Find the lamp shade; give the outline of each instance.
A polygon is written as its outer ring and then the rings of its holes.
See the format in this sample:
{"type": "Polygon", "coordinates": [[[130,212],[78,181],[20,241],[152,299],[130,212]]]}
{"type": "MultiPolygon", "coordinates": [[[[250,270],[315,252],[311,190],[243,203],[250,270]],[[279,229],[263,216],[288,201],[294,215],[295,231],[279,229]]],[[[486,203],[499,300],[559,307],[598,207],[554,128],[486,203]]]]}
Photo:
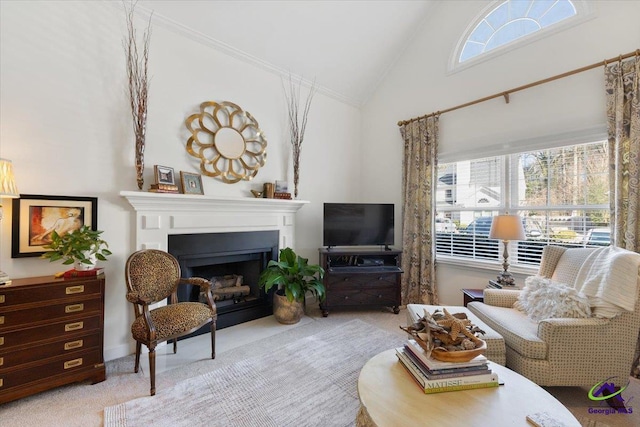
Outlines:
{"type": "Polygon", "coordinates": [[[523,225],[522,218],[518,215],[499,215],[493,217],[489,238],[493,239],[508,240],[522,240],[526,239],[525,231],[523,225]]]}
{"type": "Polygon", "coordinates": [[[0,158],[0,197],[13,198],[19,198],[19,193],[15,181],[13,171],[12,162],[6,159],[0,158]]]}

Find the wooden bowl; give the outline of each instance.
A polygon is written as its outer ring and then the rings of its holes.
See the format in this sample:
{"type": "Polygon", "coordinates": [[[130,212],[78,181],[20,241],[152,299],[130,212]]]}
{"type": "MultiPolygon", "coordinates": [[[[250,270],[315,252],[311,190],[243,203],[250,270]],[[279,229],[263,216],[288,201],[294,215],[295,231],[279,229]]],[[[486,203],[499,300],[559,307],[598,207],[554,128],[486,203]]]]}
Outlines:
{"type": "Polygon", "coordinates": [[[437,348],[433,349],[431,353],[431,357],[437,360],[445,362],[457,362],[455,363],[467,362],[471,360],[481,354],[485,353],[487,346],[486,342],[483,340],[477,339],[481,346],[471,350],[448,351],[441,349],[437,348]]]}

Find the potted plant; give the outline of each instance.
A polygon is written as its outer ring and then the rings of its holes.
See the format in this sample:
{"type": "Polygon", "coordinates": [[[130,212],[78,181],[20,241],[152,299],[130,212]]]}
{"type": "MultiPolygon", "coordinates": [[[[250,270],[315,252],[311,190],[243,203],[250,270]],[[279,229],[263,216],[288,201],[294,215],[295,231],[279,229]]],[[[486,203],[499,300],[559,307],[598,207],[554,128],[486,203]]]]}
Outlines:
{"type": "Polygon", "coordinates": [[[274,295],[274,315],[279,322],[285,324],[296,324],[300,319],[304,311],[305,296],[308,291],[317,299],[324,300],[325,294],[325,287],[322,281],[324,274],[324,269],[318,265],[308,265],[308,259],[296,255],[292,248],[281,249],[279,255],[279,261],[270,260],[267,267],[261,274],[259,280],[259,286],[267,292],[275,285],[279,286],[274,295]]]}
{"type": "Polygon", "coordinates": [[[97,260],[106,261],[108,256],[112,254],[108,249],[108,243],[99,236],[104,231],[92,230],[88,225],[83,225],[82,227],[71,232],[60,235],[54,230],[51,234],[51,242],[43,247],[46,249],[50,249],[41,256],[52,262],[64,259],[63,265],[74,264],[75,270],[90,270],[95,268],[97,260]]]}

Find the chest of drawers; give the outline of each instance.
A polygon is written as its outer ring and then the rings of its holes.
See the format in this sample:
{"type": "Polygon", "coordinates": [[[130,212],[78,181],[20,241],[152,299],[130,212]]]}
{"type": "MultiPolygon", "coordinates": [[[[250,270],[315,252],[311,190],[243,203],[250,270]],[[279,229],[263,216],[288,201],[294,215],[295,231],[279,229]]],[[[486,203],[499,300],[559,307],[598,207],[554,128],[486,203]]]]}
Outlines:
{"type": "Polygon", "coordinates": [[[58,279],[48,276],[19,279],[14,279],[10,285],[0,286],[0,404],[76,381],[90,380],[95,383],[105,380],[105,368],[103,356],[104,291],[105,277],[101,276],[88,278],[58,279]]]}

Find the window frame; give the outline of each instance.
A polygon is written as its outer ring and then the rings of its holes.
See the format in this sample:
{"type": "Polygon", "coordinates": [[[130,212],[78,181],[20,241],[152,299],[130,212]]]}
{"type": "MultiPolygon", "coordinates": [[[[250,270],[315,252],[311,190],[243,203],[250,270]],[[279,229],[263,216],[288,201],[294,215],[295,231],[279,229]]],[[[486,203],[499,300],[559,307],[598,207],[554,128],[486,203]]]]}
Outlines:
{"type": "MultiPolygon", "coordinates": [[[[446,212],[480,212],[493,211],[497,214],[506,212],[518,212],[522,210],[541,211],[566,210],[568,205],[524,206],[519,206],[516,194],[512,189],[518,185],[518,177],[516,173],[511,173],[512,165],[519,155],[523,153],[545,150],[554,150],[566,147],[585,144],[606,143],[607,139],[606,131],[594,129],[586,132],[577,132],[574,137],[569,138],[565,135],[561,138],[538,138],[539,142],[532,147],[525,144],[514,144],[518,148],[514,148],[508,152],[496,153],[489,149],[477,150],[486,154],[469,158],[468,154],[457,159],[447,156],[446,161],[438,161],[439,164],[479,160],[491,157],[499,157],[501,161],[502,176],[501,181],[501,199],[498,206],[456,208],[437,206],[436,210],[438,214],[446,212]]],[[[479,259],[448,255],[436,252],[436,263],[447,264],[477,269],[496,270],[497,266],[501,266],[503,246],[502,242],[498,242],[498,259],[479,259]]],[[[522,264],[517,262],[518,252],[518,242],[510,241],[508,245],[510,264],[509,270],[514,273],[528,275],[535,274],[538,270],[540,264],[522,264]]],[[[570,205],[573,210],[606,210],[611,209],[609,203],[588,205],[570,205]]],[[[434,234],[437,243],[437,235],[434,228],[434,234]]]]}
{"type": "Polygon", "coordinates": [[[477,26],[482,21],[497,7],[506,0],[497,0],[489,3],[481,10],[467,26],[457,42],[455,47],[452,51],[448,62],[447,75],[451,75],[500,56],[514,50],[527,45],[531,43],[556,34],[581,24],[596,17],[595,10],[595,5],[591,2],[584,0],[571,0],[576,10],[576,15],[534,32],[521,37],[503,45],[482,53],[462,62],[459,59],[464,48],[466,42],[477,26]]]}

